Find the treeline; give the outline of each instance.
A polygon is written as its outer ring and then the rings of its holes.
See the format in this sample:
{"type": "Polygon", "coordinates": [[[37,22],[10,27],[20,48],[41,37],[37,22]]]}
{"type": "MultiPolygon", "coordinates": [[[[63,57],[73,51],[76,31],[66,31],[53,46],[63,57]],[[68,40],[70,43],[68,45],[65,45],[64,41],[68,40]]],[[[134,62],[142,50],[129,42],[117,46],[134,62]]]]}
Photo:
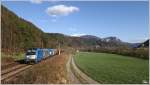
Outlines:
{"type": "Polygon", "coordinates": [[[2,50],[7,51],[13,51],[18,50],[25,49],[29,47],[42,47],[42,39],[43,35],[42,37],[43,32],[32,24],[32,23],[26,21],[17,16],[13,13],[3,6],[1,6],[1,32],[2,38],[1,36],[2,46],[2,50]]]}
{"type": "Polygon", "coordinates": [[[30,22],[23,19],[19,17],[2,5],[1,6],[1,35],[2,51],[5,52],[9,52],[24,51],[26,49],[35,47],[44,48],[49,47],[53,48],[57,48],[58,47],[58,43],[64,44],[64,36],[59,34],[51,34],[45,33],[37,27],[30,22]]]}
{"type": "Polygon", "coordinates": [[[102,52],[100,53],[106,53],[117,54],[127,56],[135,57],[145,59],[149,59],[149,48],[122,48],[118,47],[120,48],[105,48],[91,49],[85,49],[87,50],[83,49],[81,51],[95,52],[100,52],[98,53],[102,52]]]}

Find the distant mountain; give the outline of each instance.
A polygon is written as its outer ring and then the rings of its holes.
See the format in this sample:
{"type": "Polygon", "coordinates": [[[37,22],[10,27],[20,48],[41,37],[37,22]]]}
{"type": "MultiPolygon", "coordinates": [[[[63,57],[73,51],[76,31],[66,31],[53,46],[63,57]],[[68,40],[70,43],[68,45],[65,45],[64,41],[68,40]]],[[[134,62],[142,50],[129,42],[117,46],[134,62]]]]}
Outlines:
{"type": "Polygon", "coordinates": [[[80,37],[83,38],[87,41],[94,42],[93,46],[94,44],[94,46],[103,47],[123,47],[121,46],[125,47],[123,46],[129,46],[127,44],[116,37],[112,37],[100,38],[96,36],[89,35],[85,35],[80,37]]]}
{"type": "Polygon", "coordinates": [[[138,44],[138,48],[143,47],[144,47],[148,48],[149,46],[149,39],[147,40],[139,45],[138,44]]]}
{"type": "Polygon", "coordinates": [[[84,35],[79,37],[82,38],[94,40],[99,40],[100,38],[96,36],[90,35],[84,35]]]}
{"type": "Polygon", "coordinates": [[[112,45],[117,46],[124,46],[125,45],[124,42],[123,42],[119,39],[116,37],[105,37],[107,38],[103,38],[102,41],[103,42],[105,42],[110,46],[114,46],[112,45]],[[111,45],[109,45],[109,44],[110,44],[111,45]]]}
{"type": "Polygon", "coordinates": [[[132,48],[136,48],[142,43],[125,43],[129,46],[128,47],[132,48]]]}
{"type": "Polygon", "coordinates": [[[107,38],[103,38],[102,41],[109,42],[118,42],[116,43],[121,42],[123,42],[121,40],[116,37],[105,37],[107,38]]]}

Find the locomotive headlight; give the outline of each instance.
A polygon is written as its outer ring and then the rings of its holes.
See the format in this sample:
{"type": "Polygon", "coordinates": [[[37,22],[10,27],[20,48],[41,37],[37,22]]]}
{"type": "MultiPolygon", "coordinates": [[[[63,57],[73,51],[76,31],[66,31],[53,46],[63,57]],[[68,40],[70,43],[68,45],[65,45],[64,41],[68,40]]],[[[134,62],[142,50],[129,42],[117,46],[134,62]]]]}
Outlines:
{"type": "Polygon", "coordinates": [[[25,58],[28,59],[36,59],[36,55],[26,55],[25,58]]]}
{"type": "Polygon", "coordinates": [[[25,58],[28,58],[30,56],[26,55],[25,54],[25,58]]]}
{"type": "Polygon", "coordinates": [[[50,52],[50,55],[52,55],[52,52],[50,52]]]}

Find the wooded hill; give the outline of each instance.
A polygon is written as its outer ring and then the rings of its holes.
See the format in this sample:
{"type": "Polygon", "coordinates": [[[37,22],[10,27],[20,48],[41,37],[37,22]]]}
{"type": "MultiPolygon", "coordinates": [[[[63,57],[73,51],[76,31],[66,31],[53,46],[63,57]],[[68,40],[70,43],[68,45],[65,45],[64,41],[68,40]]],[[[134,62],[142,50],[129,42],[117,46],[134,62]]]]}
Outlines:
{"type": "Polygon", "coordinates": [[[44,33],[34,25],[31,23],[17,16],[12,12],[8,10],[8,9],[1,5],[1,32],[2,38],[1,36],[2,44],[2,50],[12,50],[23,49],[31,47],[42,47],[42,43],[44,35],[43,35],[44,33]]]}
{"type": "MultiPolygon", "coordinates": [[[[45,33],[33,24],[30,22],[23,19],[19,17],[15,14],[2,5],[1,6],[1,31],[2,51],[12,51],[10,52],[17,51],[22,51],[26,49],[35,47],[44,48],[57,48],[60,44],[62,48],[65,47],[83,48],[89,48],[106,47],[128,47],[129,45],[129,43],[122,42],[121,40],[116,38],[117,37],[100,38],[95,36],[89,35],[87,35],[79,37],[74,37],[58,33],[45,33]]],[[[55,29],[53,28],[49,27],[51,28],[49,29],[55,29]]]]}

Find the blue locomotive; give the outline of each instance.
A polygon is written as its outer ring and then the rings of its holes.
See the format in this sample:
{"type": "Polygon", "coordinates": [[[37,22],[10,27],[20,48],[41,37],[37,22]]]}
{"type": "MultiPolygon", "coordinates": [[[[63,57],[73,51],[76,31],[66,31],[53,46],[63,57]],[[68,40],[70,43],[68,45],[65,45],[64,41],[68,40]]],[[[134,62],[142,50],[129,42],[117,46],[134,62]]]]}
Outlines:
{"type": "Polygon", "coordinates": [[[45,58],[50,57],[56,54],[57,53],[56,49],[52,49],[48,48],[49,49],[34,48],[31,48],[27,50],[25,56],[25,60],[24,58],[26,64],[27,63],[32,61],[36,63],[37,63],[43,59],[47,59],[45,58]]]}

